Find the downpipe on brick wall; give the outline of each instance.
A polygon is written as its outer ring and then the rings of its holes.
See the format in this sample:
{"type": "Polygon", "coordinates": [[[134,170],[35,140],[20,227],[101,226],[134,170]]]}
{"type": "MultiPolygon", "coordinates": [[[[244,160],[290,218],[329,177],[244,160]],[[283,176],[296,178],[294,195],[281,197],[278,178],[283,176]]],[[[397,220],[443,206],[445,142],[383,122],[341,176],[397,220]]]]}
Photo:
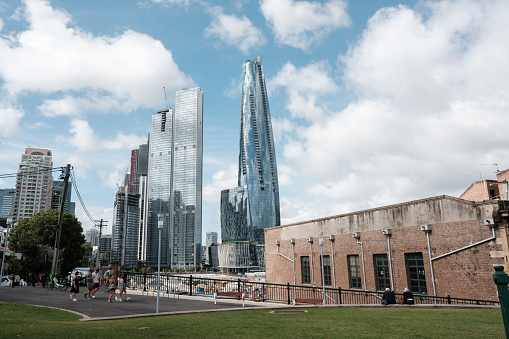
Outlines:
{"type": "Polygon", "coordinates": [[[364,255],[363,243],[361,242],[357,239],[357,245],[358,243],[361,247],[361,257],[363,269],[363,282],[365,291],[367,291],[366,280],[365,262],[364,255]]]}
{"type": "MultiPolygon", "coordinates": [[[[434,273],[432,257],[431,251],[430,240],[430,232],[426,232],[427,237],[428,251],[429,258],[430,262],[430,266],[432,278],[433,293],[435,297],[436,295],[436,289],[434,273]]],[[[436,299],[435,302],[436,304],[436,299]]]]}
{"type": "Polygon", "coordinates": [[[391,290],[394,291],[394,281],[393,277],[392,260],[391,252],[390,239],[391,234],[387,234],[386,237],[387,237],[388,255],[389,264],[390,274],[391,286],[391,290]]]}

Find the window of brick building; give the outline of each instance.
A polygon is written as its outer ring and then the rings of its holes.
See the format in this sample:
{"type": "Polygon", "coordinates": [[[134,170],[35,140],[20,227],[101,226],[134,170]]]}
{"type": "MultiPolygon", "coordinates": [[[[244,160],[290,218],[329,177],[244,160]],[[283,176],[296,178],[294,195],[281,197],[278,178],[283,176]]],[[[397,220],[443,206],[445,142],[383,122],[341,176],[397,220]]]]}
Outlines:
{"type": "Polygon", "coordinates": [[[408,283],[410,291],[414,293],[427,294],[426,281],[423,259],[422,253],[405,253],[405,257],[407,273],[408,283]]]}
{"type": "Polygon", "coordinates": [[[310,284],[311,282],[310,267],[310,263],[309,256],[301,256],[301,270],[302,280],[302,284],[310,284]]]}
{"type": "Polygon", "coordinates": [[[355,289],[361,289],[362,287],[362,282],[360,272],[359,255],[348,255],[347,258],[348,263],[349,281],[349,287],[355,289]]]}
{"type": "Polygon", "coordinates": [[[377,254],[373,255],[374,263],[375,274],[376,290],[380,291],[381,290],[385,290],[385,288],[390,288],[390,275],[388,258],[387,254],[377,254]]]}
{"type": "Polygon", "coordinates": [[[323,260],[324,280],[324,284],[327,286],[331,286],[332,284],[331,275],[331,271],[330,256],[328,255],[323,255],[323,260]]]}

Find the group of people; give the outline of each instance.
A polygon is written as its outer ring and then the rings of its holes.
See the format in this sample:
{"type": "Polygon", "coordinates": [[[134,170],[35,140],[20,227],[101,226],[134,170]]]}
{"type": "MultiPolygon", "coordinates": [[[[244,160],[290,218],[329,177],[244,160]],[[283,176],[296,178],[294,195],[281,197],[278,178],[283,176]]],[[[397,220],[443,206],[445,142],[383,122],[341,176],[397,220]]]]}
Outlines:
{"type": "MultiPolygon", "coordinates": [[[[391,304],[395,304],[397,303],[396,298],[394,292],[389,289],[391,288],[386,288],[386,289],[382,297],[381,303],[384,305],[391,304]]],[[[407,288],[405,288],[404,291],[403,295],[401,297],[401,304],[406,304],[413,305],[414,303],[413,295],[411,291],[407,288]]]]}
{"type": "MultiPolygon", "coordinates": [[[[127,295],[127,287],[126,277],[125,273],[121,273],[118,278],[118,287],[119,293],[115,296],[115,300],[119,302],[122,302],[122,294],[124,294],[127,301],[131,299],[127,295]]],[[[108,284],[109,294],[108,302],[112,302],[112,300],[111,300],[115,293],[117,286],[114,278],[113,275],[110,275],[108,284]]]]}
{"type": "MultiPolygon", "coordinates": [[[[108,287],[109,295],[108,302],[111,302],[117,288],[117,281],[109,268],[103,275],[101,268],[96,270],[90,269],[89,273],[85,276],[87,287],[87,292],[84,293],[84,297],[90,299],[95,299],[95,293],[99,290],[102,283],[108,287]]],[[[121,302],[123,293],[127,301],[131,299],[127,295],[127,285],[125,273],[121,273],[118,278],[118,293],[115,297],[115,300],[121,302]]],[[[76,297],[79,292],[81,274],[77,270],[72,278],[71,285],[71,293],[70,297],[72,301],[77,301],[76,297]]]]}

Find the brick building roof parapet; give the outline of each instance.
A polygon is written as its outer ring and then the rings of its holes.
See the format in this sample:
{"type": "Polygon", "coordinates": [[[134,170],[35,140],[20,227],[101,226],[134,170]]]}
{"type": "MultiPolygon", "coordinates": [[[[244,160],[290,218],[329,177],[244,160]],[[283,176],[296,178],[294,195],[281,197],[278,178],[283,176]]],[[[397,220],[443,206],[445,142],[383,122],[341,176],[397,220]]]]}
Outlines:
{"type": "Polygon", "coordinates": [[[402,203],[390,205],[369,209],[363,210],[342,214],[309,220],[278,226],[272,228],[268,228],[265,230],[294,226],[311,223],[321,222],[329,220],[369,213],[386,210],[396,209],[409,206],[432,201],[448,200],[457,202],[463,204],[472,206],[482,204],[493,204],[497,201],[486,201],[478,203],[472,201],[459,198],[447,195],[438,196],[420,199],[402,203]]]}

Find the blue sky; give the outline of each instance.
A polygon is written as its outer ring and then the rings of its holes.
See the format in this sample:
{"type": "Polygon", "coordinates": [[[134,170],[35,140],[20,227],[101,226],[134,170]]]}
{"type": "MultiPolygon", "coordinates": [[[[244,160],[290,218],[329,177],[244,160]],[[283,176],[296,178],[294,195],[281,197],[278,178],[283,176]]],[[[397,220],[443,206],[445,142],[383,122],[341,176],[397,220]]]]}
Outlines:
{"type": "MultiPolygon", "coordinates": [[[[152,114],[166,106],[163,87],[167,90],[169,104],[173,107],[175,91],[185,87],[200,86],[204,92],[204,151],[203,232],[220,231],[219,204],[220,190],[236,186],[239,137],[241,64],[245,60],[262,56],[273,123],[279,175],[282,223],[285,224],[445,194],[458,196],[475,180],[495,178],[495,162],[501,170],[508,168],[509,136],[503,124],[507,116],[509,91],[509,20],[508,1],[308,1],[278,0],[196,1],[192,0],[84,1],[0,0],[0,174],[15,173],[25,146],[52,148],[55,167],[72,164],[82,198],[93,218],[111,221],[115,190],[127,168],[131,150],[147,140],[152,114]]],[[[93,226],[78,203],[77,214],[85,230],[93,226]]],[[[15,180],[2,179],[0,187],[13,187],[15,180]]]]}

